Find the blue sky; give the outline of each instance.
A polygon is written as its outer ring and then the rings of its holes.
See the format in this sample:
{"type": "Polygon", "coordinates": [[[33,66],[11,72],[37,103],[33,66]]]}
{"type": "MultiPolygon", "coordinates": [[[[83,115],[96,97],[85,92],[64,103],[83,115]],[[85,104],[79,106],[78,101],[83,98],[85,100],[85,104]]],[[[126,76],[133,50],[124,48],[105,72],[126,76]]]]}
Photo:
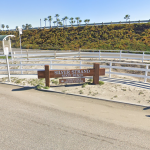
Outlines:
{"type": "MultiPolygon", "coordinates": [[[[149,20],[150,18],[150,13],[149,9],[150,5],[150,0],[24,0],[26,1],[18,0],[7,0],[7,4],[6,1],[1,1],[0,4],[0,9],[1,13],[0,20],[0,24],[9,25],[9,29],[13,29],[17,26],[23,27],[22,26],[22,25],[27,23],[32,25],[34,27],[40,27],[40,18],[42,21],[42,26],[45,26],[44,18],[49,17],[47,16],[52,16],[54,21],[56,20],[55,15],[55,14],[59,14],[61,19],[66,16],[76,18],[74,17],[78,17],[82,20],[82,24],[85,19],[90,19],[90,23],[110,22],[111,21],[115,22],[116,21],[125,21],[124,16],[127,14],[131,15],[130,16],[130,20],[134,21],[135,20],[149,20]]],[[[49,23],[47,20],[47,25],[48,27],[49,23]]],[[[67,25],[68,23],[69,25],[69,19],[68,21],[67,25]]]]}

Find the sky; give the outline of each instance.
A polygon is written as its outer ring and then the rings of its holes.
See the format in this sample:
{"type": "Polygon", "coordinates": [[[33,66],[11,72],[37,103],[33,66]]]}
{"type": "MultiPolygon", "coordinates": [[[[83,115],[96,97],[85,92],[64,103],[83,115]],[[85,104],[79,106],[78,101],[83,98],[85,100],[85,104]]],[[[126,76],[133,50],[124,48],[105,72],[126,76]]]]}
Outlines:
{"type": "MultiPolygon", "coordinates": [[[[26,1],[18,0],[7,0],[7,4],[5,0],[1,1],[0,2],[0,9],[1,13],[0,18],[0,24],[9,25],[9,29],[15,29],[17,25],[18,26],[22,27],[23,24],[31,24],[33,28],[34,27],[40,27],[40,18],[43,28],[45,25],[44,18],[46,18],[51,15],[53,19],[52,22],[57,20],[56,19],[55,14],[60,14],[59,19],[62,20],[62,18],[66,16],[69,18],[73,17],[74,18],[79,16],[82,21],[83,24],[85,19],[90,19],[90,23],[94,23],[109,22],[114,22],[125,21],[124,17],[128,14],[129,16],[130,14],[130,21],[143,20],[149,20],[150,18],[150,13],[149,9],[150,5],[150,0],[24,0],[26,1]]],[[[47,21],[45,26],[49,26],[49,22],[47,21]]],[[[70,24],[68,19],[68,24],[70,24]]],[[[53,22],[52,25],[54,25],[53,22]]]]}

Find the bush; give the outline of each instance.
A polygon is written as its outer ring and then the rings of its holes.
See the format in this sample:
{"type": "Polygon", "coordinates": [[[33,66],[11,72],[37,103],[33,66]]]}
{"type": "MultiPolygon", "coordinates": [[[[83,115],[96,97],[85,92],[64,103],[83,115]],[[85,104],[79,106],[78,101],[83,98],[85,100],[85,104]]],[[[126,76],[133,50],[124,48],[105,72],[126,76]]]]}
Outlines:
{"type": "Polygon", "coordinates": [[[103,85],[105,83],[103,81],[99,81],[99,85],[103,85]]]}

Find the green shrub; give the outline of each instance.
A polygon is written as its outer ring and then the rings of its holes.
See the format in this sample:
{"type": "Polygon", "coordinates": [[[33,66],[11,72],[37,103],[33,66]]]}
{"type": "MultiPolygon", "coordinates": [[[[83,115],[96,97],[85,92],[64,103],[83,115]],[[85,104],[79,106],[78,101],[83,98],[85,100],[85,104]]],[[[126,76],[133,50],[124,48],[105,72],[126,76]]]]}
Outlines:
{"type": "Polygon", "coordinates": [[[99,85],[103,85],[105,83],[103,81],[99,81],[99,85]]]}

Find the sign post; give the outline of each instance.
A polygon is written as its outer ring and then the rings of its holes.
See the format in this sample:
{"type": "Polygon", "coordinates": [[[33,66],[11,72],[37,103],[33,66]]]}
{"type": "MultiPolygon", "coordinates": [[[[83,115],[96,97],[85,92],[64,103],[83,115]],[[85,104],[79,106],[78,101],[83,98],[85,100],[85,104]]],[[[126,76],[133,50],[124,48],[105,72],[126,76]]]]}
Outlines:
{"type": "Polygon", "coordinates": [[[82,69],[66,70],[49,70],[49,65],[45,65],[45,70],[43,71],[38,71],[38,78],[45,78],[46,86],[50,87],[50,78],[56,78],[63,77],[61,78],[68,77],[79,77],[77,78],[72,78],[64,79],[60,79],[59,83],[74,83],[85,82],[85,78],[82,77],[87,76],[93,76],[93,84],[99,84],[99,76],[105,75],[105,70],[104,68],[100,68],[98,63],[94,63],[93,69],[82,69]]]}
{"type": "Polygon", "coordinates": [[[7,68],[8,76],[8,81],[11,82],[10,75],[10,70],[9,65],[8,56],[9,52],[8,47],[4,47],[4,54],[6,57],[7,68]]]}
{"type": "Polygon", "coordinates": [[[20,40],[20,44],[21,54],[21,58],[22,56],[22,49],[21,44],[21,40],[22,28],[18,27],[20,40]]]}

